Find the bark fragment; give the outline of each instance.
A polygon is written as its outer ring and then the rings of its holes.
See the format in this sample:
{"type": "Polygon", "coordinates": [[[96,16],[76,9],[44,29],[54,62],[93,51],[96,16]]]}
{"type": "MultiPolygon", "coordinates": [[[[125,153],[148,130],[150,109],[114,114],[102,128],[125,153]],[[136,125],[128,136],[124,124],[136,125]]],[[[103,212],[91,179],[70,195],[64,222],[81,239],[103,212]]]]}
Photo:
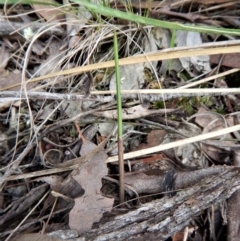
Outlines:
{"type": "Polygon", "coordinates": [[[98,229],[94,229],[82,235],[83,240],[147,240],[164,240],[166,239],[190,224],[194,217],[198,215],[213,204],[217,204],[229,198],[240,186],[240,168],[229,168],[221,173],[209,176],[203,179],[198,183],[192,187],[178,192],[174,197],[170,198],[165,197],[145,204],[136,210],[123,215],[117,216],[113,220],[101,225],[98,229]]]}

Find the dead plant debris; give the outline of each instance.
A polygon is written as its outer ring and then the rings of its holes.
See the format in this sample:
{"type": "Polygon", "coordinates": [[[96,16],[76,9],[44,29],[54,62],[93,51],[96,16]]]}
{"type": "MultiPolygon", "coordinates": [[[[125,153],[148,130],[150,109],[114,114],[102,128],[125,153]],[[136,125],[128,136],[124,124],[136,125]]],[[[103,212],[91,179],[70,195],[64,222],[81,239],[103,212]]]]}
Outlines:
{"type": "Polygon", "coordinates": [[[90,1],[92,3],[123,12],[188,26],[192,31],[186,31],[182,28],[174,29],[157,27],[149,24],[142,25],[128,20],[95,12],[74,1],[54,1],[44,0],[42,6],[38,3],[26,4],[2,4],[0,20],[0,240],[109,240],[236,241],[240,240],[239,223],[240,178],[239,159],[240,122],[239,117],[240,76],[239,72],[240,36],[221,32],[214,34],[203,29],[223,28],[238,31],[240,24],[240,2],[231,0],[216,0],[108,1],[90,1]],[[125,179],[125,203],[120,205],[119,192],[119,171],[117,159],[118,150],[116,130],[117,108],[115,95],[116,85],[114,62],[113,35],[115,29],[117,33],[119,51],[122,94],[123,136],[125,179]],[[194,31],[196,26],[203,30],[194,31]],[[195,89],[183,90],[190,87],[195,89]]]}

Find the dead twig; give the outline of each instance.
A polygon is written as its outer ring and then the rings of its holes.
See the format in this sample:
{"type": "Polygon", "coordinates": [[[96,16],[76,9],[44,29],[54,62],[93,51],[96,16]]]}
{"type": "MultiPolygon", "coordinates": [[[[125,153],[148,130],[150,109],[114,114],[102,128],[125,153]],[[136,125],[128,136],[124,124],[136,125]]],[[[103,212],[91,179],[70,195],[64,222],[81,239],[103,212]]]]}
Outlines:
{"type": "MultiPolygon", "coordinates": [[[[36,141],[32,141],[27,146],[19,156],[16,160],[11,163],[6,171],[2,177],[0,177],[0,192],[4,186],[4,184],[11,175],[15,172],[17,168],[20,164],[24,158],[36,145],[36,141]]],[[[39,141],[41,140],[49,133],[60,127],[65,125],[71,122],[73,122],[79,118],[93,113],[93,112],[102,110],[112,105],[112,103],[104,106],[101,106],[98,108],[88,111],[81,113],[71,118],[66,119],[62,121],[57,122],[52,125],[48,127],[48,129],[43,132],[38,138],[37,140],[39,141]]],[[[35,132],[35,137],[33,137],[33,140],[36,138],[36,134],[37,134],[39,130],[35,132]]]]}
{"type": "MultiPolygon", "coordinates": [[[[214,96],[223,96],[233,94],[240,94],[240,88],[221,88],[215,89],[211,88],[207,89],[208,88],[202,89],[180,89],[145,89],[125,90],[121,90],[122,99],[139,99],[138,95],[141,94],[141,99],[151,101],[166,100],[183,97],[214,96]]],[[[41,92],[34,92],[28,91],[27,95],[18,91],[4,91],[0,92],[0,102],[21,100],[26,98],[33,99],[47,99],[60,100],[75,101],[80,100],[84,101],[105,102],[115,101],[115,96],[99,96],[102,95],[112,95],[117,93],[113,90],[108,91],[92,91],[91,94],[92,97],[85,97],[84,95],[72,93],[70,94],[66,93],[66,94],[57,93],[41,92]]]]}

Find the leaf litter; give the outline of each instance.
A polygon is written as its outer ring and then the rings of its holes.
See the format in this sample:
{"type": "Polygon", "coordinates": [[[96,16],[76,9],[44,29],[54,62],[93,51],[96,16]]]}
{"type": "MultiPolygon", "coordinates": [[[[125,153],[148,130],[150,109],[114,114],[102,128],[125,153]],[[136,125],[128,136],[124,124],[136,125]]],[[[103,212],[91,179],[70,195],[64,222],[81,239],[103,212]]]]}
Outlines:
{"type": "MultiPolygon", "coordinates": [[[[72,173],[74,179],[79,183],[81,183],[81,185],[85,191],[83,196],[75,199],[75,204],[70,213],[69,224],[70,228],[77,230],[79,234],[90,230],[94,222],[98,222],[102,216],[104,212],[111,211],[114,199],[108,198],[101,195],[101,185],[102,187],[101,179],[106,175],[108,171],[105,162],[107,158],[107,154],[103,150],[99,150],[93,157],[89,159],[87,163],[79,170],[73,171],[75,173],[72,173]]],[[[94,143],[88,141],[82,145],[80,154],[85,155],[91,152],[94,148],[98,147],[94,143]]]]}
{"type": "MultiPolygon", "coordinates": [[[[239,95],[215,96],[201,96],[203,88],[228,89],[239,86],[239,73],[237,69],[223,78],[218,75],[238,67],[238,43],[235,47],[235,53],[220,54],[216,49],[215,55],[202,54],[188,56],[188,52],[209,42],[215,48],[223,41],[230,42],[239,38],[226,34],[218,35],[189,31],[177,30],[174,38],[174,31],[148,25],[137,25],[132,22],[114,18],[108,18],[88,10],[80,5],[64,1],[65,7],[29,5],[8,5],[2,10],[0,26],[0,51],[1,55],[0,74],[0,223],[0,240],[10,240],[12,236],[17,240],[49,240],[42,233],[58,235],[54,240],[62,239],[61,232],[70,236],[70,229],[77,230],[73,239],[98,240],[131,240],[151,240],[171,238],[175,240],[184,233],[186,240],[198,240],[204,236],[205,240],[233,240],[240,235],[233,223],[239,223],[238,206],[233,206],[239,199],[239,170],[238,166],[239,132],[239,95]],[[113,32],[115,26],[118,32],[119,55],[122,60],[143,54],[147,60],[120,66],[122,89],[136,91],[123,97],[124,155],[138,152],[137,156],[125,158],[125,203],[119,206],[118,186],[119,180],[117,158],[117,139],[112,130],[117,117],[115,95],[104,91],[114,91],[116,84],[114,67],[101,67],[101,63],[113,60],[113,32]],[[179,89],[190,84],[199,89],[200,96],[193,97],[188,96],[165,98],[158,98],[156,94],[149,94],[152,98],[145,98],[137,90],[168,89],[179,89]],[[163,51],[174,51],[173,47],[177,49],[187,47],[184,54],[173,59],[148,61],[149,55],[163,51]],[[213,139],[190,142],[184,145],[184,139],[219,131],[213,139]],[[147,152],[152,148],[163,146],[183,140],[181,144],[159,151],[147,152]],[[83,73],[74,71],[77,66],[90,66],[88,71],[83,73]],[[44,97],[44,93],[62,95],[61,99],[44,97]],[[80,126],[85,138],[79,138],[75,122],[80,126]],[[66,95],[81,94],[81,100],[75,101],[74,96],[67,100],[66,95]],[[106,101],[101,102],[96,91],[105,93],[106,101]],[[233,192],[228,209],[224,205],[233,192]],[[36,77],[42,77],[41,81],[30,82],[36,77]],[[65,70],[72,70],[66,75],[60,75],[65,70]],[[6,90],[12,90],[11,94],[3,95],[6,90]],[[92,68],[96,63],[100,68],[92,68]],[[223,233],[227,226],[228,234],[223,233]],[[26,94],[23,99],[19,93],[26,94]],[[45,78],[50,73],[56,74],[45,78]]],[[[162,20],[206,26],[219,26],[227,28],[239,28],[238,18],[239,4],[235,1],[177,1],[135,2],[124,4],[112,0],[111,7],[124,11],[131,11],[138,15],[145,15],[162,20]]]]}

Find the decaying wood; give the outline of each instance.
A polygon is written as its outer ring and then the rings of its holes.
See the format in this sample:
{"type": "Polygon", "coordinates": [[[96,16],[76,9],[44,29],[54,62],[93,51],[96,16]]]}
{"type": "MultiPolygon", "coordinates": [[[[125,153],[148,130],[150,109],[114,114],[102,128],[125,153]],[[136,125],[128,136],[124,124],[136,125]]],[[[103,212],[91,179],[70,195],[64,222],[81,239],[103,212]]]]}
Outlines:
{"type": "Polygon", "coordinates": [[[166,239],[190,224],[194,217],[198,215],[213,204],[217,204],[229,198],[240,186],[240,168],[232,168],[222,172],[217,175],[211,175],[201,181],[192,187],[184,190],[179,191],[176,195],[171,198],[166,197],[145,204],[136,210],[123,215],[117,216],[113,220],[101,225],[98,229],[94,229],[86,233],[81,236],[82,240],[96,240],[100,241],[107,240],[164,240],[166,239]]]}
{"type": "Polygon", "coordinates": [[[239,206],[240,200],[240,190],[237,190],[229,199],[227,204],[228,204],[227,216],[228,224],[228,231],[227,240],[230,241],[238,241],[240,236],[240,232],[239,228],[240,224],[240,218],[239,220],[240,214],[240,210],[239,206]]]}
{"type": "MultiPolygon", "coordinates": [[[[156,170],[151,170],[146,172],[130,174],[125,176],[125,183],[132,187],[138,194],[148,193],[152,194],[154,193],[165,192],[164,188],[161,184],[164,182],[165,174],[162,170],[154,169],[156,170]]],[[[233,169],[230,167],[216,166],[214,167],[207,168],[194,171],[180,172],[176,172],[174,177],[175,181],[175,189],[181,189],[193,186],[200,182],[205,178],[214,175],[219,175],[228,169],[233,169]]]]}
{"type": "MultiPolygon", "coordinates": [[[[240,190],[238,190],[228,199],[227,206],[228,207],[227,214],[227,220],[228,224],[227,239],[229,241],[238,241],[240,236],[240,229],[239,231],[240,223],[240,218],[239,220],[240,214],[240,209],[239,205],[240,201],[240,190]]],[[[237,167],[240,167],[240,151],[238,150],[237,150],[233,152],[233,165],[237,167]]]]}

